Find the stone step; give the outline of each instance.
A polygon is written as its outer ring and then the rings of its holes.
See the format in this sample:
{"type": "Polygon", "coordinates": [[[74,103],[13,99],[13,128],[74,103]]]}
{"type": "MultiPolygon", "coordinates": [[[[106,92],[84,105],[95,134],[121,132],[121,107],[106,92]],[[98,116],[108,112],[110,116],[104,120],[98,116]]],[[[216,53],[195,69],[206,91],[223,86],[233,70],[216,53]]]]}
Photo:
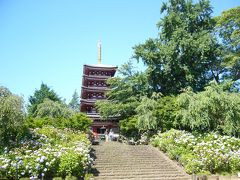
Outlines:
{"type": "Polygon", "coordinates": [[[182,174],[178,172],[174,171],[167,171],[163,172],[157,171],[109,171],[105,170],[104,172],[102,169],[100,173],[98,173],[102,176],[103,175],[107,176],[105,175],[112,175],[110,176],[115,175],[113,176],[120,175],[125,175],[123,176],[132,175],[136,176],[143,175],[153,175],[164,176],[162,175],[167,176],[180,176],[178,177],[182,176],[185,177],[185,174],[182,174]]]}
{"type": "MultiPolygon", "coordinates": [[[[133,153],[131,152],[132,153],[124,151],[123,152],[111,153],[110,154],[106,153],[95,153],[96,155],[107,156],[111,155],[115,155],[119,153],[123,153],[120,155],[123,156],[127,157],[131,155],[133,153]],[[128,153],[130,154],[125,154],[128,153]]],[[[136,152],[135,157],[142,157],[144,156],[149,157],[153,157],[151,156],[157,153],[147,153],[139,152],[141,153],[137,153],[136,152]]]]}
{"type": "Polygon", "coordinates": [[[132,171],[130,170],[134,171],[138,170],[139,171],[153,171],[151,170],[158,171],[164,171],[164,172],[168,171],[172,171],[172,170],[176,171],[175,169],[163,167],[141,167],[133,166],[135,167],[123,166],[105,166],[107,167],[99,166],[93,166],[93,169],[104,170],[115,171],[113,170],[119,171],[117,170],[121,171],[125,171],[129,170],[132,171]]]}
{"type": "Polygon", "coordinates": [[[98,180],[192,180],[189,178],[184,177],[172,178],[169,177],[167,178],[151,177],[144,178],[136,177],[138,178],[134,177],[135,178],[131,177],[127,177],[129,178],[123,177],[114,177],[114,179],[111,177],[96,177],[93,179],[98,180]]]}
{"type": "MultiPolygon", "coordinates": [[[[145,178],[146,179],[155,178],[160,180],[171,179],[178,180],[176,179],[189,180],[191,179],[185,176],[173,175],[160,175],[156,174],[142,175],[129,175],[125,174],[125,175],[104,174],[100,174],[99,178],[100,177],[104,179],[113,179],[111,180],[120,179],[141,179],[145,178]]],[[[95,178],[98,179],[98,177],[95,178]]]]}
{"type": "Polygon", "coordinates": [[[175,175],[180,176],[184,176],[186,175],[178,172],[165,172],[153,171],[149,172],[145,171],[124,171],[126,172],[120,171],[105,171],[101,170],[99,174],[100,175],[107,175],[111,174],[118,175],[136,175],[134,176],[141,175],[165,175],[173,176],[175,175]]]}
{"type": "Polygon", "coordinates": [[[151,170],[165,172],[175,171],[179,172],[181,172],[173,168],[160,167],[162,168],[156,167],[140,167],[136,166],[132,167],[126,166],[105,166],[107,167],[99,166],[93,166],[93,169],[104,170],[115,171],[113,170],[120,171],[129,171],[127,170],[132,171],[153,171],[151,170]]]}
{"type": "Polygon", "coordinates": [[[167,168],[161,167],[163,168],[153,167],[145,167],[147,168],[141,167],[126,167],[128,166],[122,167],[117,166],[113,167],[109,166],[104,167],[100,166],[94,166],[93,169],[96,169],[100,171],[100,170],[102,171],[106,171],[104,170],[109,171],[154,171],[165,172],[169,172],[174,171],[179,172],[181,171],[177,171],[174,169],[167,168]]]}
{"type": "Polygon", "coordinates": [[[142,155],[141,156],[137,156],[133,154],[127,154],[129,155],[114,154],[103,155],[101,154],[94,154],[98,157],[104,158],[106,157],[111,158],[115,158],[120,157],[127,158],[136,159],[134,158],[139,159],[163,159],[159,157],[154,158],[155,155],[156,157],[156,154],[153,154],[149,156],[150,155],[146,156],[142,155]],[[133,155],[135,156],[133,157],[132,155],[133,155]]]}
{"type": "MultiPolygon", "coordinates": [[[[94,165],[93,168],[103,169],[145,169],[143,168],[145,167],[143,166],[133,165],[131,166],[127,165],[129,166],[125,165],[125,166],[118,165],[106,166],[98,165],[94,165]]],[[[176,169],[172,167],[166,166],[168,167],[164,166],[149,166],[145,168],[146,169],[158,169],[160,171],[170,170],[174,169],[176,172],[176,169]]]]}
{"type": "Polygon", "coordinates": [[[97,162],[111,162],[117,160],[119,161],[117,162],[126,162],[131,161],[138,162],[150,162],[161,163],[165,163],[165,160],[161,159],[135,159],[127,158],[128,160],[126,161],[126,158],[123,157],[120,157],[116,158],[105,158],[105,159],[103,158],[94,160],[97,162]]]}
{"type": "Polygon", "coordinates": [[[103,164],[101,165],[107,164],[111,165],[120,164],[122,165],[127,164],[134,164],[138,165],[136,164],[141,165],[142,164],[146,166],[147,165],[155,165],[153,166],[158,165],[164,165],[164,163],[152,162],[148,162],[134,161],[129,161],[131,162],[126,161],[122,162],[123,161],[115,162],[106,162],[101,161],[97,162],[94,162],[94,164],[103,164]]]}
{"type": "Polygon", "coordinates": [[[145,169],[147,170],[156,169],[160,171],[165,171],[174,169],[176,172],[176,169],[172,167],[168,166],[147,166],[147,167],[135,165],[129,166],[125,165],[125,166],[118,165],[106,166],[99,165],[95,165],[92,167],[100,170],[101,169],[121,169],[119,170],[124,169],[145,169]]]}
{"type": "Polygon", "coordinates": [[[123,161],[118,162],[114,161],[116,162],[107,162],[102,161],[98,162],[94,162],[95,165],[99,164],[104,165],[117,165],[115,164],[123,165],[127,165],[131,164],[138,165],[145,165],[146,168],[146,165],[155,166],[161,166],[165,165],[167,166],[171,166],[170,164],[166,164],[166,162],[156,163],[158,162],[152,162],[154,163],[148,162],[143,162],[133,161],[129,161],[121,162],[123,161]]]}

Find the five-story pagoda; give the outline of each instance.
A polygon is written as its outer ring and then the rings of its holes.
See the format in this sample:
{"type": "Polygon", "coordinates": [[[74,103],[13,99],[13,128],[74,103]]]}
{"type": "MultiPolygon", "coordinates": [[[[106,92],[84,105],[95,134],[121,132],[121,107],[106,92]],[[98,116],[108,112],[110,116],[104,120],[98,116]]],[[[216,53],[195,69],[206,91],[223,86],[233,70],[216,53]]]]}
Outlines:
{"type": "Polygon", "coordinates": [[[101,62],[101,44],[99,41],[98,46],[98,64],[94,65],[85,65],[83,66],[83,70],[82,87],[81,92],[80,111],[87,114],[87,116],[93,119],[92,129],[94,133],[102,134],[104,133],[106,129],[112,129],[114,133],[115,132],[118,133],[118,121],[114,120],[114,118],[107,120],[102,121],[100,117],[100,115],[97,111],[95,105],[96,101],[99,100],[106,99],[105,93],[108,89],[106,82],[107,79],[112,77],[114,76],[117,69],[117,67],[116,66],[108,65],[103,65],[101,62]]]}

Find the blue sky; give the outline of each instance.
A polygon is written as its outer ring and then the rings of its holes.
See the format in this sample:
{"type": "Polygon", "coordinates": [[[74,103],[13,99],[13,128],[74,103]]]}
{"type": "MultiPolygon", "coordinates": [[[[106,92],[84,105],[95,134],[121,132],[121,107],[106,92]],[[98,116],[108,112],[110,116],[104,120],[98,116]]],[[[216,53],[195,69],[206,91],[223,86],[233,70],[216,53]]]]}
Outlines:
{"type": "MultiPolygon", "coordinates": [[[[160,13],[161,0],[66,0],[0,0],[0,85],[8,87],[14,93],[24,96],[25,102],[32,93],[39,88],[42,81],[55,90],[59,96],[65,99],[69,102],[75,89],[80,93],[81,88],[82,72],[83,64],[97,64],[97,43],[100,38],[102,42],[102,63],[119,66],[130,59],[133,53],[132,46],[143,42],[150,37],[156,37],[158,33],[156,25],[161,16],[160,13]]],[[[213,15],[219,15],[224,10],[240,5],[240,0],[212,0],[211,3],[214,11],[213,15]]]]}

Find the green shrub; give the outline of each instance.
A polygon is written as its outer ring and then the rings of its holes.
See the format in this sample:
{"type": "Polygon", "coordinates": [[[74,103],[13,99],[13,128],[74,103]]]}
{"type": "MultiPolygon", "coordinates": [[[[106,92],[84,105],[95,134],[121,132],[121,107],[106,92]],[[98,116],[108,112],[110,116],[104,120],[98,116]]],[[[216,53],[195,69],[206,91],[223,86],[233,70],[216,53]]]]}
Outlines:
{"type": "Polygon", "coordinates": [[[38,118],[28,117],[27,119],[26,117],[25,124],[26,126],[30,128],[41,128],[45,125],[51,125],[50,120],[51,119],[45,118],[38,118]]]}
{"type": "Polygon", "coordinates": [[[46,125],[50,125],[57,128],[71,128],[77,130],[84,131],[86,132],[89,128],[92,123],[92,120],[82,113],[78,113],[68,118],[51,118],[47,117],[43,118],[36,118],[28,117],[26,120],[26,126],[30,128],[41,128],[46,125]]]}
{"type": "Polygon", "coordinates": [[[74,115],[70,118],[69,119],[65,119],[64,123],[64,127],[72,128],[75,129],[79,130],[84,131],[86,132],[89,128],[92,123],[92,119],[88,118],[85,114],[81,113],[78,113],[74,115]]]}
{"type": "Polygon", "coordinates": [[[121,120],[119,124],[120,125],[120,129],[121,133],[122,134],[127,137],[130,138],[138,137],[139,135],[139,131],[137,127],[137,123],[138,119],[137,118],[133,116],[134,117],[127,118],[129,119],[121,120]]]}
{"type": "Polygon", "coordinates": [[[151,140],[152,145],[156,146],[161,150],[167,153],[170,158],[178,160],[184,167],[187,173],[202,173],[207,172],[216,173],[220,173],[224,172],[233,173],[240,171],[240,139],[228,136],[222,136],[216,133],[197,134],[194,136],[192,134],[185,131],[181,131],[173,129],[164,133],[160,133],[154,136],[151,140]]]}
{"type": "Polygon", "coordinates": [[[58,170],[58,174],[62,176],[63,177],[67,176],[74,175],[79,177],[84,175],[84,167],[82,161],[84,157],[79,156],[74,150],[69,150],[69,151],[61,156],[58,170]]]}

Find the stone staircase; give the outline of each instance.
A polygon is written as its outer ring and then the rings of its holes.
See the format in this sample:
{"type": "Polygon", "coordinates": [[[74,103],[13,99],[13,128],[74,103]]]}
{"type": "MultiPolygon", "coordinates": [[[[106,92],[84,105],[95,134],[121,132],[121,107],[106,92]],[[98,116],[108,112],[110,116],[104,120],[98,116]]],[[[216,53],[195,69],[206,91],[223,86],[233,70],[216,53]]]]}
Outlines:
{"type": "Polygon", "coordinates": [[[191,179],[190,176],[185,173],[182,168],[176,165],[176,163],[167,158],[164,154],[155,148],[149,145],[129,145],[116,142],[101,142],[100,145],[93,146],[93,153],[95,157],[94,165],[92,171],[94,175],[94,179],[99,180],[121,180],[125,179],[146,180],[186,180],[191,179]]]}

